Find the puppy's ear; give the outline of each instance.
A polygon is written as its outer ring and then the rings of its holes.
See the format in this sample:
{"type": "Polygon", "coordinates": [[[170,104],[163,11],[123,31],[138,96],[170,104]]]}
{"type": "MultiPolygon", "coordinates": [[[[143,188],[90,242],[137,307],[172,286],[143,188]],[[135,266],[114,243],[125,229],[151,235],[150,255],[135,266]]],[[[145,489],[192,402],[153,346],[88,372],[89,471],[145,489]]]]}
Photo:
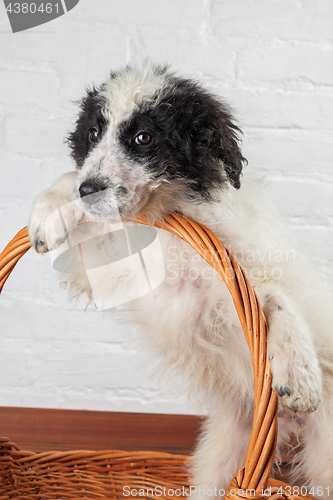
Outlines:
{"type": "Polygon", "coordinates": [[[241,131],[237,125],[235,125],[230,109],[224,103],[216,102],[215,105],[211,110],[211,119],[213,127],[213,139],[210,145],[211,151],[215,158],[223,162],[225,172],[230,182],[234,188],[239,189],[240,187],[240,179],[243,167],[248,162],[243,156],[240,149],[240,137],[241,131]]]}

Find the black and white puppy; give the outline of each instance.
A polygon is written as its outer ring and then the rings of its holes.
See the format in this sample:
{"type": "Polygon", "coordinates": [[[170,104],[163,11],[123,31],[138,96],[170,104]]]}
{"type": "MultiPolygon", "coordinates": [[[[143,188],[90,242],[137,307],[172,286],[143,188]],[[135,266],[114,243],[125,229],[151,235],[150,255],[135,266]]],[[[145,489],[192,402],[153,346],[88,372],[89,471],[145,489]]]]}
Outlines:
{"type": "MultiPolygon", "coordinates": [[[[176,210],[211,228],[245,269],[260,299],[270,327],[268,351],[273,374],[273,386],[281,400],[279,443],[287,440],[292,433],[297,434],[304,445],[298,460],[298,474],[316,497],[329,498],[328,487],[333,491],[333,321],[330,298],[305,259],[293,248],[280,220],[265,193],[265,186],[259,175],[247,168],[242,176],[242,168],[246,162],[240,150],[239,132],[227,105],[193,81],[175,76],[168,68],[147,62],[138,67],[128,67],[113,73],[103,85],[87,92],[81,103],[81,110],[74,130],[68,138],[76,170],[65,175],[35,200],[29,224],[30,239],[38,252],[47,252],[64,243],[85,216],[105,226],[143,213],[153,220],[176,210]],[[52,224],[45,222],[61,207],[61,219],[55,217],[52,224]]],[[[189,390],[205,408],[209,414],[196,452],[192,481],[204,491],[215,488],[222,493],[243,463],[251,429],[253,410],[253,376],[250,355],[234,306],[224,283],[189,246],[165,231],[157,230],[163,250],[165,277],[162,283],[148,294],[138,298],[131,312],[165,365],[180,373],[189,390]]],[[[130,265],[101,274],[94,281],[94,301],[106,302],[119,287],[124,292],[134,287],[135,275],[130,265]]],[[[84,292],[92,296],[88,276],[77,274],[65,276],[74,294],[84,292]]],[[[103,251],[112,255],[114,251],[111,238],[103,251]]]]}

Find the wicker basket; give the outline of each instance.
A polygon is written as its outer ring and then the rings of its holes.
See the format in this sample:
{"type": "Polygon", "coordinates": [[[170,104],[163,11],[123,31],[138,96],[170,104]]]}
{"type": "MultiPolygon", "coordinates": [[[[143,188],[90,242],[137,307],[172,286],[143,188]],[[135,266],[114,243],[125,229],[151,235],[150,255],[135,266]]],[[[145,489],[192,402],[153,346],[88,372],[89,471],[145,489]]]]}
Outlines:
{"type": "MultiPolygon", "coordinates": [[[[172,498],[186,495],[189,484],[186,465],[191,459],[186,456],[152,452],[126,452],[116,451],[94,452],[83,451],[34,453],[20,450],[5,437],[0,442],[0,500],[22,497],[29,499],[118,498],[136,498],[127,494],[132,488],[144,490],[146,498],[152,498],[157,491],[156,498],[172,498]]],[[[267,325],[255,293],[241,268],[213,233],[204,226],[178,214],[172,214],[155,223],[155,227],[162,228],[171,232],[191,245],[219,274],[226,284],[233,298],[251,353],[255,383],[255,405],[252,431],[244,466],[231,481],[225,499],[268,498],[272,500],[311,498],[292,494],[292,489],[282,482],[269,478],[274,459],[277,436],[277,396],[271,387],[272,377],[267,356],[267,325]]],[[[27,229],[23,228],[0,255],[0,291],[17,262],[30,247],[27,229]]],[[[147,225],[146,219],[142,217],[135,221],[147,225]]]]}

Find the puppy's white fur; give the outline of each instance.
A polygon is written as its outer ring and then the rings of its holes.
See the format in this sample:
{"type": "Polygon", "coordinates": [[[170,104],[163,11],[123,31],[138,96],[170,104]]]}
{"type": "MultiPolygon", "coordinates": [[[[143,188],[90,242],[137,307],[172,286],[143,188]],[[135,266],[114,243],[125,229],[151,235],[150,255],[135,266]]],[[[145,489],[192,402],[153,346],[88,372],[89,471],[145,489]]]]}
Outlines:
{"type": "MultiPolygon", "coordinates": [[[[51,188],[36,199],[30,219],[29,234],[32,242],[41,241],[38,251],[46,251],[59,245],[67,235],[62,224],[45,225],[45,219],[61,206],[63,220],[69,233],[80,222],[83,212],[92,215],[81,199],[74,205],[70,203],[82,182],[92,174],[97,159],[104,158],[104,174],[112,179],[113,184],[127,182],[138,195],[139,203],[131,203],[128,214],[149,213],[153,219],[174,209],[209,227],[234,255],[245,270],[259,297],[270,327],[268,349],[273,375],[273,385],[281,394],[278,450],[291,434],[297,434],[303,445],[302,453],[296,458],[295,481],[314,489],[314,497],[330,498],[326,488],[333,488],[333,350],[331,295],[315,271],[293,244],[274,208],[270,204],[262,177],[249,168],[245,169],[241,190],[223,187],[216,197],[217,201],[203,201],[197,204],[173,195],[180,187],[169,183],[153,183],[142,165],[133,170],[133,163],[127,161],[117,146],[116,127],[144,101],[152,99],[158,89],[165,87],[168,81],[145,66],[143,70],[125,73],[122,80],[111,81],[104,91],[107,101],[113,104],[107,109],[110,131],[86,159],[82,169],[65,175],[51,188]]],[[[143,333],[160,357],[164,366],[180,374],[190,396],[203,405],[209,414],[194,456],[193,483],[205,490],[227,488],[231,479],[243,464],[251,430],[253,410],[253,376],[250,355],[234,306],[224,283],[190,247],[176,237],[160,229],[158,233],[163,249],[166,276],[162,284],[146,296],[137,299],[131,314],[142,327],[143,333]]],[[[119,286],[130,295],[136,275],[128,267],[107,276],[102,275],[94,290],[94,299],[102,301],[112,295],[119,286]]],[[[66,275],[73,293],[91,293],[89,282],[84,275],[66,275]]],[[[115,252],[111,244],[104,250],[111,255],[115,252]]],[[[103,220],[95,215],[95,220],[103,220]]]]}

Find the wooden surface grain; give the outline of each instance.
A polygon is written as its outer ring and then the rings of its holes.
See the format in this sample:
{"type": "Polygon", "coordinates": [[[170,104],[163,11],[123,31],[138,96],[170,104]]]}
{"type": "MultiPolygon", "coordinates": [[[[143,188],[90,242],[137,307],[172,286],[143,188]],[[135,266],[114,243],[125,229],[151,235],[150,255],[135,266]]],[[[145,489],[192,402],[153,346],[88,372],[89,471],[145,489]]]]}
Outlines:
{"type": "Polygon", "coordinates": [[[105,450],[109,449],[162,451],[172,453],[188,454],[193,451],[202,419],[201,417],[182,415],[154,414],[90,411],[19,408],[0,407],[0,435],[8,437],[22,449],[34,451],[45,451],[54,450],[58,451],[85,450],[105,450]]]}

